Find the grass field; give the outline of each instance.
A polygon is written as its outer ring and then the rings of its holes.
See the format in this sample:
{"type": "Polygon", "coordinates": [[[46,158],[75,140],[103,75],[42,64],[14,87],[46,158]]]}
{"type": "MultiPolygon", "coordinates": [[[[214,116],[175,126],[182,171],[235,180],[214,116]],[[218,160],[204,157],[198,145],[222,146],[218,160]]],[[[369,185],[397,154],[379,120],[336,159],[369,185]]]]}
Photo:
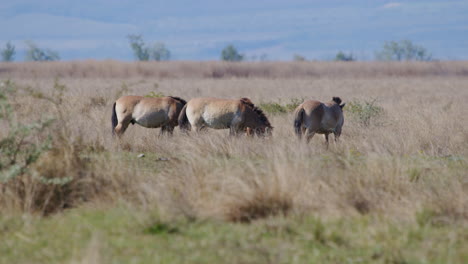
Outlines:
{"type": "Polygon", "coordinates": [[[134,63],[84,61],[78,62],[0,64],[0,229],[0,263],[403,263],[468,263],[468,62],[390,63],[332,63],[310,62],[226,63],[208,62],[134,63]],[[120,141],[111,137],[111,106],[118,97],[126,94],[179,96],[187,100],[194,97],[209,96],[232,98],[248,97],[266,112],[274,129],[272,139],[229,137],[227,131],[208,130],[204,133],[185,135],[176,130],[173,137],[159,137],[159,130],[131,126],[120,141]],[[294,138],[291,109],[303,100],[314,99],[329,101],[332,96],[340,96],[347,105],[344,109],[345,119],[341,140],[326,148],[323,136],[317,134],[308,145],[294,138]]]}

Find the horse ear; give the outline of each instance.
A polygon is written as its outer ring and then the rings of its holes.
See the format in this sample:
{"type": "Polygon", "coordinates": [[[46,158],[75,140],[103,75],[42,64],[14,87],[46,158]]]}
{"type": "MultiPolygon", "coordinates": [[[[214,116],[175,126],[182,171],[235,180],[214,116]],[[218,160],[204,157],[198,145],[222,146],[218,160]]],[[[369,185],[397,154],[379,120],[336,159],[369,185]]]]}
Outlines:
{"type": "Polygon", "coordinates": [[[347,104],[345,103],[341,105],[339,105],[342,110],[343,108],[343,107],[347,104]]]}

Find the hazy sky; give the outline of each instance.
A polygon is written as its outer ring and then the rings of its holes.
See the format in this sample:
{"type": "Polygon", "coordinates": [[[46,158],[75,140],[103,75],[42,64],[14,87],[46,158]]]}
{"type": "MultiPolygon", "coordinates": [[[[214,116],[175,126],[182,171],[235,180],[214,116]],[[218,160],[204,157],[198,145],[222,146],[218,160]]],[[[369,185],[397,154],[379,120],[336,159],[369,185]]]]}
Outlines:
{"type": "Polygon", "coordinates": [[[133,56],[126,37],[129,34],[142,34],[147,43],[162,41],[170,49],[175,60],[218,60],[222,48],[231,43],[249,58],[266,54],[270,60],[291,60],[294,54],[300,54],[308,59],[327,60],[332,59],[338,51],[351,52],[360,59],[373,59],[375,51],[380,49],[385,41],[408,39],[427,48],[438,59],[468,59],[468,0],[462,1],[398,1],[370,0],[348,1],[325,0],[238,0],[234,1],[204,0],[193,1],[183,0],[160,1],[114,0],[0,0],[0,45],[2,49],[7,41],[11,41],[17,48],[16,60],[24,60],[24,40],[32,40],[42,48],[48,48],[58,51],[63,60],[82,59],[105,59],[132,60],[133,56]]]}

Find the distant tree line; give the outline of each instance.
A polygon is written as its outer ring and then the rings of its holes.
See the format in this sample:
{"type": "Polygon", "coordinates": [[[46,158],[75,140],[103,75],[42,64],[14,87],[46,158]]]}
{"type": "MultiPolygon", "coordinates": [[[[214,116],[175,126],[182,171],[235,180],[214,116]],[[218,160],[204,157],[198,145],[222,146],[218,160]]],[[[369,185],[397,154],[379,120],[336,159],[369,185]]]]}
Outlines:
{"type": "MultiPolygon", "coordinates": [[[[60,56],[59,56],[58,52],[48,49],[39,48],[33,41],[25,41],[27,47],[25,55],[25,61],[55,61],[60,60],[60,56]]],[[[14,44],[13,46],[9,40],[4,47],[0,52],[1,56],[1,60],[4,62],[10,62],[14,60],[16,54],[16,50],[14,44]]]]}
{"type": "MultiPolygon", "coordinates": [[[[423,46],[417,45],[408,40],[402,40],[400,41],[386,41],[381,50],[375,52],[375,59],[382,61],[432,61],[432,54],[427,51],[423,46]]],[[[131,49],[136,60],[141,61],[147,61],[151,60],[160,61],[168,61],[171,57],[171,53],[163,42],[156,42],[149,45],[144,42],[142,35],[132,34],[127,36],[131,49]]],[[[54,61],[61,60],[58,52],[49,49],[41,48],[32,41],[26,41],[25,61],[54,61]]],[[[232,43],[221,50],[220,60],[233,62],[244,61],[247,57],[240,53],[232,43]]],[[[10,62],[15,60],[16,52],[15,47],[9,40],[2,50],[0,49],[1,62],[10,62]]],[[[354,61],[358,59],[351,53],[346,53],[340,50],[333,59],[336,61],[354,61]]],[[[293,54],[293,61],[307,61],[305,57],[299,54],[293,54]]],[[[267,59],[267,55],[263,54],[259,58],[260,62],[267,59]]],[[[256,60],[258,56],[252,56],[251,59],[256,60]]]]}

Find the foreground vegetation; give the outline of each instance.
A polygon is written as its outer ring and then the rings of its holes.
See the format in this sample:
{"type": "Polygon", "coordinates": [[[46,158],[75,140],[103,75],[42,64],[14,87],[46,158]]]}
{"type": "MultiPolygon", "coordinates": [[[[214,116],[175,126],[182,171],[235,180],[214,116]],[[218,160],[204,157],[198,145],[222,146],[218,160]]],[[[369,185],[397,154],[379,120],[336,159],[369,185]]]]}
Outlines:
{"type": "MultiPolygon", "coordinates": [[[[112,78],[86,78],[70,75],[57,79],[53,63],[47,74],[40,66],[18,64],[3,73],[9,77],[1,81],[0,111],[0,177],[0,263],[110,263],[116,262],[209,263],[216,262],[239,263],[465,263],[468,258],[468,160],[468,110],[464,105],[468,98],[466,77],[459,74],[437,75],[393,75],[351,77],[337,74],[343,66],[325,65],[330,72],[321,77],[305,76],[296,79],[195,77],[189,70],[186,77],[166,78],[117,77],[120,70],[111,74],[112,78]],[[249,97],[267,112],[274,128],[273,137],[268,139],[227,137],[227,131],[210,130],[205,133],[186,135],[176,132],[173,137],[158,137],[158,131],[132,125],[121,140],[112,139],[110,131],[110,112],[113,101],[124,93],[153,96],[174,95],[189,99],[196,96],[249,97]],[[292,131],[292,109],[305,99],[331,100],[331,96],[339,96],[347,103],[342,140],[326,149],[322,136],[316,136],[309,145],[298,142],[292,131]]],[[[416,72],[432,67],[425,64],[400,64],[416,72]]],[[[114,62],[113,70],[128,67],[114,62]]],[[[446,63],[446,69],[460,69],[456,66],[446,63]]],[[[358,72],[350,63],[348,70],[358,72]]],[[[75,66],[62,64],[62,69],[75,66]]],[[[157,71],[148,76],[159,76],[157,71]]],[[[286,71],[277,65],[279,72],[286,71]]]]}

